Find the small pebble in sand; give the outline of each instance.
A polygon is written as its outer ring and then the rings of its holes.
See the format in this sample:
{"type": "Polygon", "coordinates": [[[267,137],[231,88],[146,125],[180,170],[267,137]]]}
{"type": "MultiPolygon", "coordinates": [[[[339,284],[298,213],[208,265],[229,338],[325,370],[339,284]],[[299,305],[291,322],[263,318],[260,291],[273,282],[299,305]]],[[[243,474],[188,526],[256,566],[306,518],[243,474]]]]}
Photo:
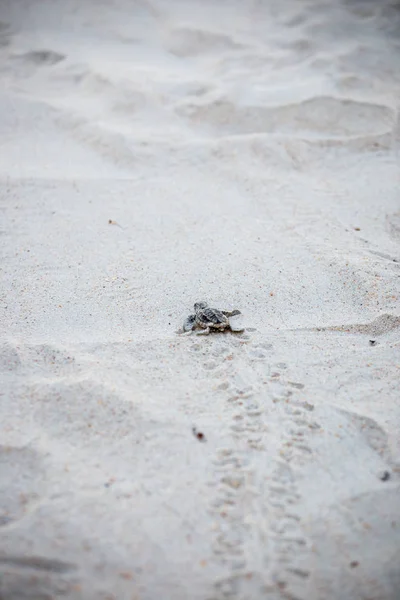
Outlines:
{"type": "Polygon", "coordinates": [[[117,222],[115,220],[109,219],[108,222],[109,225],[114,225],[122,229],[124,228],[117,222]]]}
{"type": "Polygon", "coordinates": [[[199,441],[203,442],[207,441],[206,440],[204,433],[201,432],[196,429],[196,427],[193,427],[192,430],[193,434],[199,441]]]}

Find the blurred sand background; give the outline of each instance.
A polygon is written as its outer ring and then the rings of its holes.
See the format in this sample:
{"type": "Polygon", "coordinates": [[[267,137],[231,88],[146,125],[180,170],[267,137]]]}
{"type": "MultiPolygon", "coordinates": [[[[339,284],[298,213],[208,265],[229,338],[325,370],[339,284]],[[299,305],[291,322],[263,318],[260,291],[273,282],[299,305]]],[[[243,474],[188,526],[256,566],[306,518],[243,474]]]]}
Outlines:
{"type": "Polygon", "coordinates": [[[224,600],[397,600],[400,596],[400,196],[399,192],[400,12],[399,2],[290,0],[156,0],[52,1],[0,0],[0,200],[1,213],[0,404],[0,600],[224,600]],[[175,333],[195,302],[203,299],[220,308],[240,308],[246,332],[240,335],[180,336],[175,333]]]}

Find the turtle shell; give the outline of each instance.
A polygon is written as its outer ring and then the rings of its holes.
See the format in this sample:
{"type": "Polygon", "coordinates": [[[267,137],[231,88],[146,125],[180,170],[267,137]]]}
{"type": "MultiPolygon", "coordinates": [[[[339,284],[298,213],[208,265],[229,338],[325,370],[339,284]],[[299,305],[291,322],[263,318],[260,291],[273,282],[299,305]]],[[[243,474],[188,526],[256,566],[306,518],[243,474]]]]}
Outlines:
{"type": "Polygon", "coordinates": [[[227,320],[226,316],[220,311],[212,308],[206,307],[206,308],[198,312],[196,316],[198,321],[205,324],[210,323],[217,325],[226,324],[227,320]]]}

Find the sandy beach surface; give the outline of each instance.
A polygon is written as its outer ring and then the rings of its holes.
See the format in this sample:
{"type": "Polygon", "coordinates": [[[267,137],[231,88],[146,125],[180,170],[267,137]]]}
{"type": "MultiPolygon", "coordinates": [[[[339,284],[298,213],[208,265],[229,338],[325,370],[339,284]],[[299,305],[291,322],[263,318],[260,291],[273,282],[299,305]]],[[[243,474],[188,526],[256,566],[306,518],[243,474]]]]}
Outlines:
{"type": "Polygon", "coordinates": [[[1,214],[0,403],[0,600],[398,600],[400,596],[400,162],[400,6],[396,1],[201,0],[2,0],[0,4],[0,201],[1,214]],[[176,332],[199,299],[219,308],[241,310],[242,334],[180,335],[176,332]]]}

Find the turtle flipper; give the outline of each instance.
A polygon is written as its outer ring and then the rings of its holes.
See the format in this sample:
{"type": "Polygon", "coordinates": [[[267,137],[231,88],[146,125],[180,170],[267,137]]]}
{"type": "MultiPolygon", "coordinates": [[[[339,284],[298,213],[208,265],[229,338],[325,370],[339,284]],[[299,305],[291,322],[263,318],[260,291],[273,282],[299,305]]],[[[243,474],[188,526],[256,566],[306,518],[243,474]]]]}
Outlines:
{"type": "Polygon", "coordinates": [[[193,330],[195,326],[196,315],[189,315],[185,320],[182,327],[183,331],[184,332],[188,332],[193,330]]]}
{"type": "Polygon", "coordinates": [[[210,327],[208,326],[204,328],[197,332],[197,335],[209,335],[210,333],[210,327]]]}
{"type": "Polygon", "coordinates": [[[241,311],[237,310],[229,311],[221,311],[227,318],[231,317],[242,314],[241,313],[241,311]]]}

